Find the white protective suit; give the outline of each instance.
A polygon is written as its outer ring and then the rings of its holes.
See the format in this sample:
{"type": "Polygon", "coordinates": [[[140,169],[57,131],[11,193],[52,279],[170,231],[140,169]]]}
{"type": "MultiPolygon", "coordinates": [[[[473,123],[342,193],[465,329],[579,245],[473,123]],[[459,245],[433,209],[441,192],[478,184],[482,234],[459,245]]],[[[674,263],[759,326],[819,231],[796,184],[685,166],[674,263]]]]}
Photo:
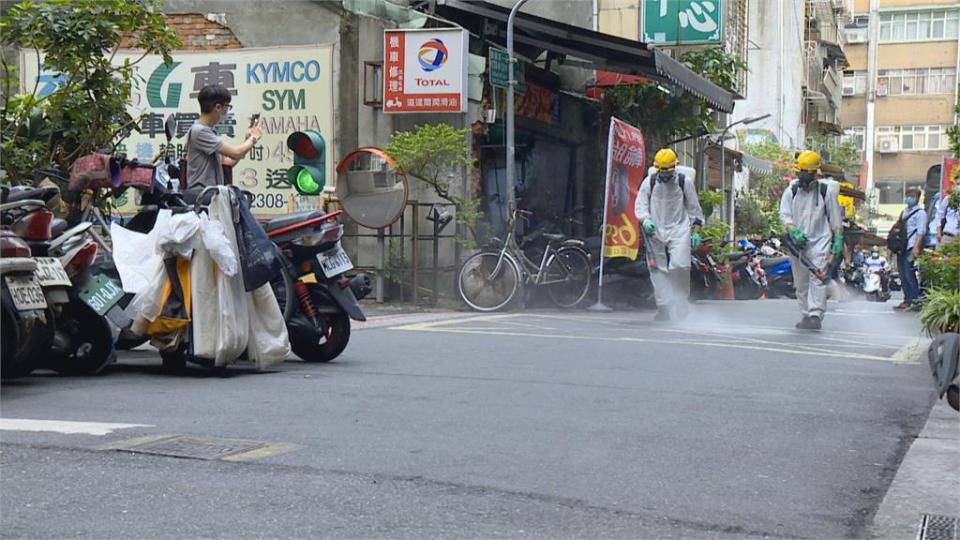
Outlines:
{"type": "MultiPolygon", "coordinates": [[[[841,228],[843,213],[838,201],[839,184],[835,182],[819,180],[806,190],[798,187],[796,196],[793,195],[793,186],[799,181],[794,179],[782,195],[780,207],[780,216],[784,225],[792,225],[807,235],[808,241],[802,252],[812,264],[821,269],[826,269],[831,250],[833,231],[841,228]],[[826,196],[821,195],[819,184],[827,185],[826,196]]],[[[798,258],[791,256],[792,270],[796,292],[802,315],[806,317],[812,316],[823,319],[827,306],[828,288],[826,284],[814,279],[812,283],[810,270],[802,265],[798,258]]]]}
{"type": "Polygon", "coordinates": [[[641,228],[644,218],[650,218],[656,227],[655,233],[648,238],[656,263],[655,268],[649,269],[658,307],[669,306],[689,298],[691,254],[690,228],[695,223],[703,223],[704,218],[697,195],[694,175],[686,172],[687,167],[678,167],[674,179],[666,183],[657,181],[657,172],[650,172],[641,185],[635,202],[635,212],[641,228]],[[683,191],[679,185],[679,177],[682,173],[685,177],[683,191]]]}

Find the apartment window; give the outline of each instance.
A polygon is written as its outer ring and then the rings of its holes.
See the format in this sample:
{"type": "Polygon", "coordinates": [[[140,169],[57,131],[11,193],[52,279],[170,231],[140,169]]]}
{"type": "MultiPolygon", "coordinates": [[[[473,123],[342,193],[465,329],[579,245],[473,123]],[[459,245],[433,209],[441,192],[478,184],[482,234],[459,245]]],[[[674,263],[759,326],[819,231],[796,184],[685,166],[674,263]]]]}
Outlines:
{"type": "Polygon", "coordinates": [[[863,151],[865,142],[865,126],[854,126],[846,129],[843,138],[844,141],[850,140],[854,142],[858,150],[863,151]]]}
{"type": "Polygon", "coordinates": [[[860,95],[866,93],[867,85],[867,71],[845,71],[843,75],[843,95],[860,95]]]}
{"type": "Polygon", "coordinates": [[[886,42],[956,39],[958,35],[958,25],[960,25],[960,11],[953,10],[951,11],[919,11],[888,13],[880,13],[880,42],[886,42]]]}
{"type": "Polygon", "coordinates": [[[954,68],[920,68],[916,69],[904,69],[878,70],[877,87],[881,94],[892,95],[919,95],[942,94],[953,94],[956,81],[956,73],[954,68]]]}
{"type": "Polygon", "coordinates": [[[889,136],[895,137],[900,151],[946,150],[948,141],[945,136],[945,126],[939,125],[906,125],[904,126],[881,126],[876,129],[876,144],[880,149],[880,142],[889,136]]]}

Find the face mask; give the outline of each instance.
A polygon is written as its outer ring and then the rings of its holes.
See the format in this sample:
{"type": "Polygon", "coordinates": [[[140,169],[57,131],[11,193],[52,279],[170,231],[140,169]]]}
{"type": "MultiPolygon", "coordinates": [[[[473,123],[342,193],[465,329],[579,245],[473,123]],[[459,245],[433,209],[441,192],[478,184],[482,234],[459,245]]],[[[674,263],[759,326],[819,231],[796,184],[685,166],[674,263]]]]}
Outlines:
{"type": "Polygon", "coordinates": [[[816,172],[810,171],[800,171],[798,174],[799,183],[802,188],[806,189],[810,185],[816,180],[816,172]]]}
{"type": "Polygon", "coordinates": [[[664,183],[672,181],[675,176],[675,171],[673,170],[667,171],[663,170],[658,172],[658,181],[664,183]]]}
{"type": "Polygon", "coordinates": [[[904,201],[907,206],[913,206],[917,204],[917,198],[912,196],[909,196],[905,197],[904,201]]]}

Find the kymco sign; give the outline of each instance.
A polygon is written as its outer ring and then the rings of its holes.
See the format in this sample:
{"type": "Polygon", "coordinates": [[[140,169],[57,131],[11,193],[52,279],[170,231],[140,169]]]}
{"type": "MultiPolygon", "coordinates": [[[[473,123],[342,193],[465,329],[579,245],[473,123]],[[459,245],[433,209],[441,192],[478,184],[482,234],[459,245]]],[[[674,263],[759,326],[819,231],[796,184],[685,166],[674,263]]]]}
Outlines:
{"type": "Polygon", "coordinates": [[[468,33],[461,29],[430,29],[426,30],[386,30],[384,34],[384,113],[424,112],[446,112],[461,113],[466,112],[467,67],[465,57],[468,46],[468,33]]]}

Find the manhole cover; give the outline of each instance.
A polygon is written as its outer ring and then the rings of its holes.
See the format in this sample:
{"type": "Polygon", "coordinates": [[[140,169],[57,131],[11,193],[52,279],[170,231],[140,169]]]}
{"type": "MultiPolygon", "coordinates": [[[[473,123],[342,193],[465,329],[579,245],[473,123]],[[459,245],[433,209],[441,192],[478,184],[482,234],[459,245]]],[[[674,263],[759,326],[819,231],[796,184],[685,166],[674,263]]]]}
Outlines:
{"type": "Polygon", "coordinates": [[[947,516],[927,514],[923,514],[919,528],[917,538],[919,540],[960,540],[960,518],[951,516],[947,516]]]}
{"type": "Polygon", "coordinates": [[[268,447],[268,443],[242,440],[186,436],[172,436],[128,446],[121,449],[133,452],[194,459],[215,460],[249,452],[268,447]]]}

